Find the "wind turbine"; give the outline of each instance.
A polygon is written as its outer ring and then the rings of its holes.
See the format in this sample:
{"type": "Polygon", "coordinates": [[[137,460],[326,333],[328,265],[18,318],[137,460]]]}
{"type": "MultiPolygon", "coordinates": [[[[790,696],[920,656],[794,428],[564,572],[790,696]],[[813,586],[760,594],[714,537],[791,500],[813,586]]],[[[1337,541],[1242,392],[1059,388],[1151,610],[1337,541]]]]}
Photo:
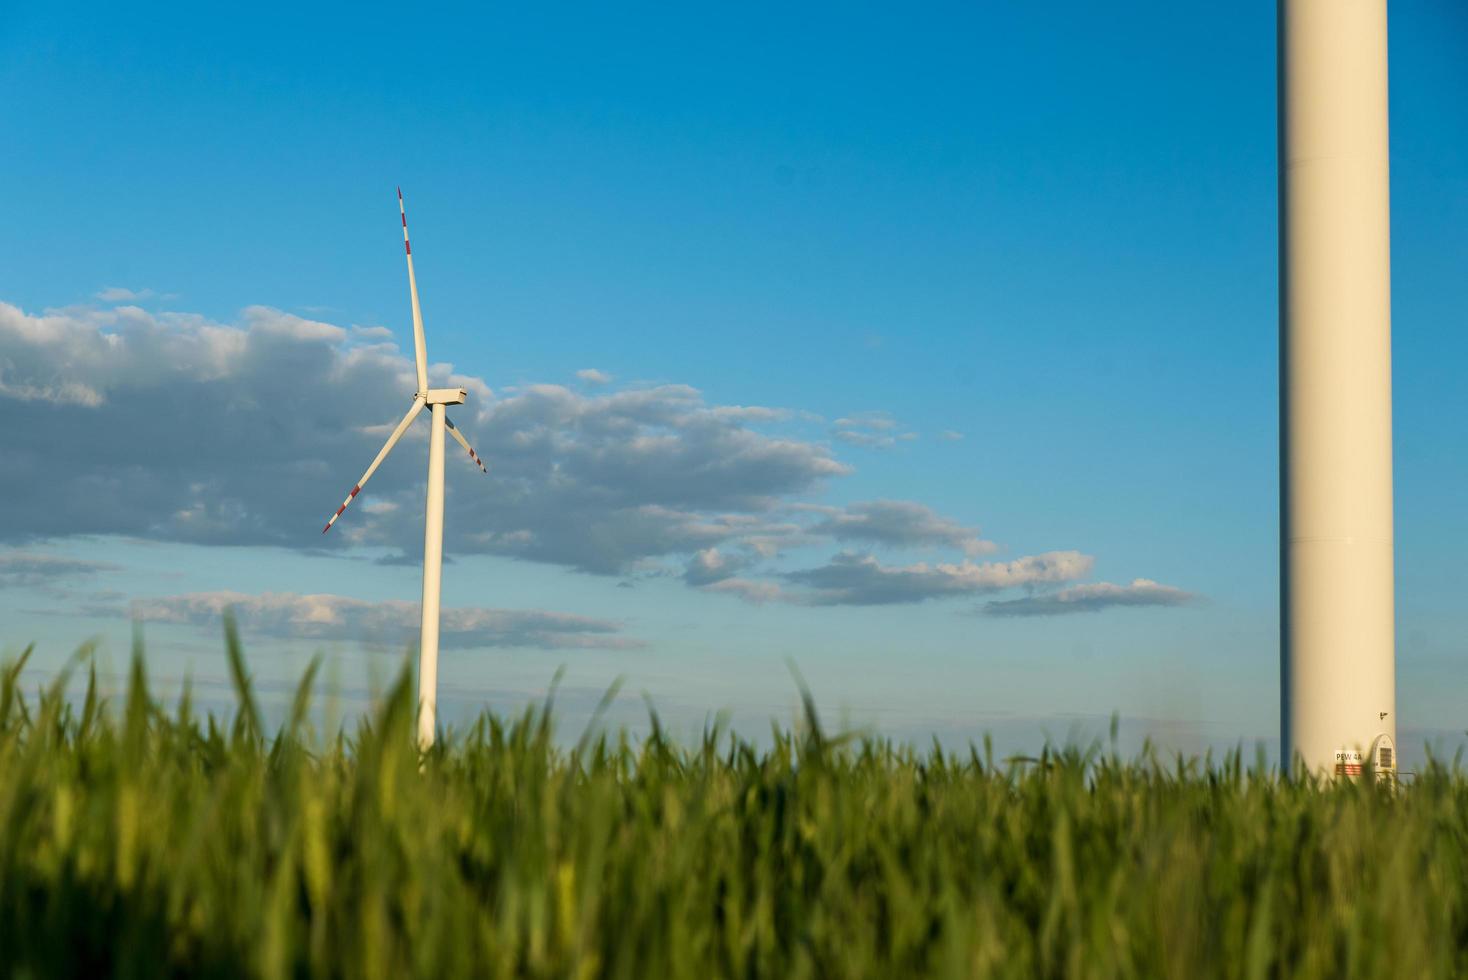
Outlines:
{"type": "Polygon", "coordinates": [[[411,302],[417,389],[411,405],[367,469],[322,530],[324,535],[352,502],[422,410],[429,407],[431,419],[425,521],[418,702],[418,739],[421,748],[426,749],[434,742],[436,715],[436,689],[440,610],[444,493],[444,436],[447,429],[481,471],[487,473],[483,461],[445,414],[447,406],[465,403],[467,392],[462,388],[429,389],[424,331],[401,188],[397,191],[402,222],[411,302]]]}

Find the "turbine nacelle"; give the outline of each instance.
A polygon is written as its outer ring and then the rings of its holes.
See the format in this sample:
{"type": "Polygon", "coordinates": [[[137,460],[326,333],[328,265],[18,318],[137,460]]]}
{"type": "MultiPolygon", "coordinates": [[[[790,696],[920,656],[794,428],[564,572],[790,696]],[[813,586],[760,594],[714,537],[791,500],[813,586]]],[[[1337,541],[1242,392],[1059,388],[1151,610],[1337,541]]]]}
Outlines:
{"type": "Polygon", "coordinates": [[[422,398],[425,404],[429,406],[440,404],[446,405],[465,404],[467,396],[467,390],[463,388],[443,388],[441,389],[430,389],[418,393],[417,397],[422,398]]]}

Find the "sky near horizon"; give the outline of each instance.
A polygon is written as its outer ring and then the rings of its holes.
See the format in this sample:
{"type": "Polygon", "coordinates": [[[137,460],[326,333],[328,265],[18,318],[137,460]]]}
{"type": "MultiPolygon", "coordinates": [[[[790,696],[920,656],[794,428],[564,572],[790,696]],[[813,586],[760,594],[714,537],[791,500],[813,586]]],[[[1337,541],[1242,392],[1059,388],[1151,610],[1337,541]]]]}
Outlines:
{"type": "MultiPolygon", "coordinates": [[[[93,636],[110,664],[126,661],[132,619],[143,622],[153,675],[165,690],[187,675],[225,701],[218,612],[233,604],[260,683],[280,697],[315,651],[346,693],[384,684],[416,635],[426,425],[402,443],[327,537],[319,530],[403,411],[413,390],[411,325],[394,186],[405,194],[434,377],[468,387],[470,403],[450,413],[487,461],[488,478],[449,448],[441,701],[446,722],[540,698],[561,666],[564,723],[574,729],[615,677],[626,682],[611,719],[638,725],[642,692],[686,732],[721,710],[749,732],[791,715],[794,662],[832,718],[904,739],[959,744],[990,731],[1007,748],[1102,732],[1115,712],[1126,735],[1191,750],[1278,738],[1277,405],[1274,4],[1190,7],[1139,1],[1119,11],[1090,4],[678,8],[406,8],[24,5],[0,16],[0,175],[9,213],[0,260],[0,648],[12,654],[34,640],[37,682],[93,636]]],[[[1468,405],[1468,9],[1455,0],[1396,2],[1390,20],[1399,714],[1406,760],[1427,740],[1454,747],[1468,724],[1468,604],[1464,604],[1468,405]]]]}

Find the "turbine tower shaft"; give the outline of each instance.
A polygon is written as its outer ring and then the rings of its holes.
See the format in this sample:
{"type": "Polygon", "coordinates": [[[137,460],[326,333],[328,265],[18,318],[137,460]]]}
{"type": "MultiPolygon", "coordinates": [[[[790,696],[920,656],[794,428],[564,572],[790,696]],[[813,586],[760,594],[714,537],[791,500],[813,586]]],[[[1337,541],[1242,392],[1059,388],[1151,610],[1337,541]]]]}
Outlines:
{"type": "Polygon", "coordinates": [[[1281,477],[1281,702],[1282,760],[1287,766],[1297,756],[1309,770],[1356,774],[1365,758],[1379,769],[1395,768],[1395,712],[1387,27],[1386,0],[1279,0],[1281,477]]]}
{"type": "Polygon", "coordinates": [[[432,403],[427,481],[420,646],[418,732],[419,745],[426,749],[434,742],[436,723],[436,700],[443,536],[444,494],[444,447],[446,407],[442,401],[432,403]]]}

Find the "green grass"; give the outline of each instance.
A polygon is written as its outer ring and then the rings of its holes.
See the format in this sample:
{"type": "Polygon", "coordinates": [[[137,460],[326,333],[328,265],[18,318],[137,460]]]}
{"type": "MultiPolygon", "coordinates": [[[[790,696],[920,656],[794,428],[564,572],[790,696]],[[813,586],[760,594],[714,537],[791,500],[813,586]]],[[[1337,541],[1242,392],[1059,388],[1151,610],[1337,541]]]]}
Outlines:
{"type": "Polygon", "coordinates": [[[799,732],[777,732],[768,750],[712,730],[699,744],[600,735],[558,749],[546,708],[507,721],[487,714],[421,759],[411,743],[413,694],[406,674],[353,732],[322,739],[309,731],[312,674],[304,678],[288,725],[264,732],[234,635],[228,639],[240,706],[224,723],[150,698],[138,654],[127,694],[113,706],[99,701],[94,674],[24,697],[15,663],[0,675],[0,972],[33,977],[127,975],[624,977],[1422,977],[1468,975],[1468,781],[1456,765],[1429,764],[1409,787],[1280,779],[1233,756],[1213,765],[1120,760],[1103,748],[1048,750],[1034,761],[994,761],[981,749],[958,754],[824,735],[811,709],[799,732]]]}

